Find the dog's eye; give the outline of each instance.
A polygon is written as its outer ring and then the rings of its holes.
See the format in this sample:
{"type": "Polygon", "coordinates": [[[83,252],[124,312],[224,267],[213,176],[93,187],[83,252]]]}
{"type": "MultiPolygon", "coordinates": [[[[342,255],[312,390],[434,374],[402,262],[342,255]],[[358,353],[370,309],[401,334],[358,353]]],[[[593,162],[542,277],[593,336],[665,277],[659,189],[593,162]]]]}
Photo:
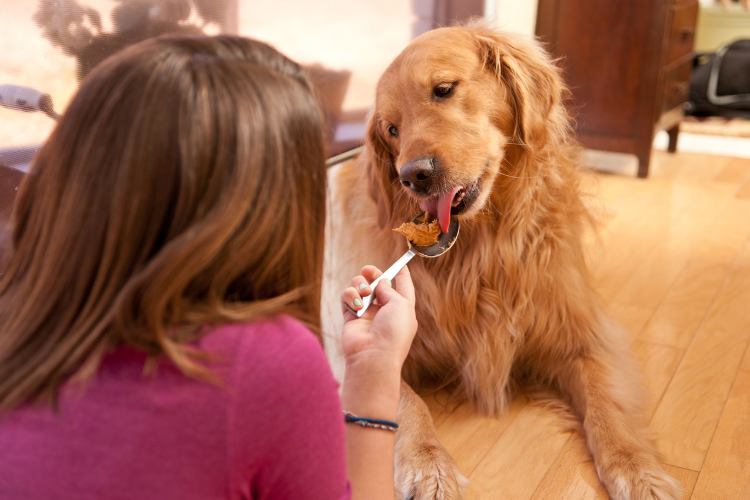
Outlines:
{"type": "Polygon", "coordinates": [[[455,82],[451,83],[441,83],[434,87],[433,92],[435,97],[443,99],[451,96],[455,87],[455,82]]]}
{"type": "Polygon", "coordinates": [[[394,137],[398,137],[398,130],[396,126],[392,125],[390,125],[387,130],[388,130],[389,134],[393,136],[394,137]]]}

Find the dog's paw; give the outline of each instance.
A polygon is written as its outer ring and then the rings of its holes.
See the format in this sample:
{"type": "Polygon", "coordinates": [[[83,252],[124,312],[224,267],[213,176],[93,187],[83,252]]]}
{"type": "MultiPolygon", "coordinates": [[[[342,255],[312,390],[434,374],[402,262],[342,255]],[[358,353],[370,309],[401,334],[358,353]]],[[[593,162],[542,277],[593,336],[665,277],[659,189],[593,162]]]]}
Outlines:
{"type": "Polygon", "coordinates": [[[397,496],[400,500],[458,500],[464,497],[466,485],[470,482],[461,473],[454,459],[440,443],[436,441],[432,443],[425,443],[413,452],[400,457],[396,464],[395,481],[397,496]]]}
{"type": "Polygon", "coordinates": [[[597,472],[613,500],[681,500],[683,496],[683,489],[681,484],[664,471],[656,459],[645,453],[637,454],[623,452],[612,456],[605,463],[597,467],[597,472]]]}

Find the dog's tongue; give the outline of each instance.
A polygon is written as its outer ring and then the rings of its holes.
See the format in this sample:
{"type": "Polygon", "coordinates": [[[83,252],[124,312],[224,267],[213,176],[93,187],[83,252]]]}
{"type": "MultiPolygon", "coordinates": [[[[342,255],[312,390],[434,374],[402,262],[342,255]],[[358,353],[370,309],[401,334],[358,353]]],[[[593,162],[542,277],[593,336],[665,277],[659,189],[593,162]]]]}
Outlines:
{"type": "Polygon", "coordinates": [[[453,200],[458,191],[461,189],[461,186],[456,186],[436,198],[432,198],[420,202],[420,208],[430,213],[433,217],[437,217],[442,231],[447,234],[450,223],[450,214],[453,200]]]}

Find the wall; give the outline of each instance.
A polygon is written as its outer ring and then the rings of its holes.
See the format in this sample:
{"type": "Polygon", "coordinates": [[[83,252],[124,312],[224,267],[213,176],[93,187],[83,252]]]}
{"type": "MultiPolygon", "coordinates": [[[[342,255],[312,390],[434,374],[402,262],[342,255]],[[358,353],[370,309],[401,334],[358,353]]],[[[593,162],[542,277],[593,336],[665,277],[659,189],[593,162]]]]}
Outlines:
{"type": "Polygon", "coordinates": [[[728,11],[722,6],[718,4],[712,5],[706,5],[702,3],[699,11],[694,50],[698,52],[714,52],[723,45],[739,39],[750,39],[750,11],[746,11],[738,4],[732,4],[732,8],[728,11]]]}
{"type": "Polygon", "coordinates": [[[488,18],[494,14],[494,19],[490,19],[494,24],[498,28],[525,34],[533,37],[535,33],[538,0],[485,0],[485,11],[488,18]]]}

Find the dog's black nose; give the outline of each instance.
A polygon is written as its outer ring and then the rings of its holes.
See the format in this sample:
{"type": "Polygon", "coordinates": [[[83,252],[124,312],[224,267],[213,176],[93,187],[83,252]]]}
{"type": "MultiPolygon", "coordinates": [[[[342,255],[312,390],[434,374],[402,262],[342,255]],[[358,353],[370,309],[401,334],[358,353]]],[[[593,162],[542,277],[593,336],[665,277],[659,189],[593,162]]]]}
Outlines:
{"type": "Polygon", "coordinates": [[[410,161],[402,166],[399,174],[402,185],[418,193],[426,193],[429,189],[433,180],[432,178],[435,171],[435,167],[433,158],[419,158],[410,161]]]}

